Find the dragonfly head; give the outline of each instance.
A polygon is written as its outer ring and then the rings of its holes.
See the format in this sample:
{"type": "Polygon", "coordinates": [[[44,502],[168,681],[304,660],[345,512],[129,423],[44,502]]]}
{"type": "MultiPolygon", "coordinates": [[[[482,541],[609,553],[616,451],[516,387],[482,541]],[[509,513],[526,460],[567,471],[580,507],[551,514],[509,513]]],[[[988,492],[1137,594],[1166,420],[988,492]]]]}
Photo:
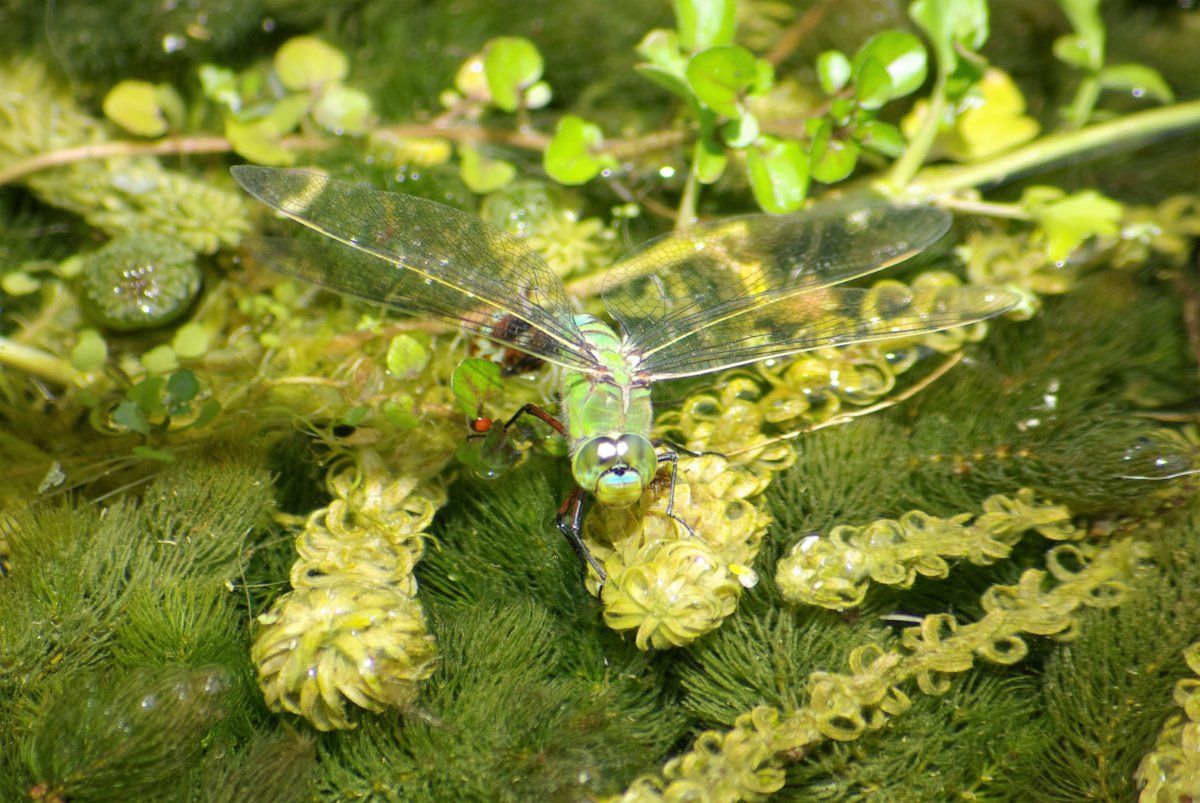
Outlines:
{"type": "Polygon", "coordinates": [[[647,485],[653,480],[657,466],[657,455],[651,442],[642,435],[628,433],[614,437],[593,437],[584,441],[577,450],[572,460],[572,471],[576,481],[584,490],[594,495],[600,504],[615,507],[626,507],[636,502],[647,485]]]}

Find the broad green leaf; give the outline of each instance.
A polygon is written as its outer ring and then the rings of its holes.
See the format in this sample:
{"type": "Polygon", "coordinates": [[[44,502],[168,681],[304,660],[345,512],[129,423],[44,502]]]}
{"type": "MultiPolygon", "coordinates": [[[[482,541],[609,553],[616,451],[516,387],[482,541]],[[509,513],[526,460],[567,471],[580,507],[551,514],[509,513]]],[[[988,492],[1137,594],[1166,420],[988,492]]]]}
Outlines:
{"type": "Polygon", "coordinates": [[[798,142],[767,137],[763,137],[760,142],[746,151],[748,175],[756,201],[763,210],[773,213],[785,213],[797,210],[806,198],[809,180],[809,158],[798,142]]]}
{"type": "Polygon", "coordinates": [[[459,408],[467,417],[475,417],[486,401],[502,392],[501,367],[492,361],[476,358],[466,358],[459,363],[452,374],[450,384],[459,408]]]}
{"type": "Polygon", "coordinates": [[[891,124],[877,120],[866,120],[855,128],[854,136],[863,147],[889,157],[896,158],[902,154],[907,144],[905,139],[899,128],[891,124]]]}
{"type": "Polygon", "coordinates": [[[612,162],[611,158],[599,157],[591,150],[602,143],[603,135],[599,127],[577,116],[567,115],[559,120],[556,131],[543,156],[543,166],[549,176],[562,184],[577,185],[587,182],[612,162]]]}
{"type": "Polygon", "coordinates": [[[874,60],[885,68],[890,84],[887,100],[895,99],[910,94],[918,89],[925,80],[927,72],[927,57],[925,48],[916,36],[902,31],[888,30],[873,36],[856,53],[851,67],[856,77],[865,63],[874,60]]]}
{"type": "Polygon", "coordinates": [[[483,64],[488,87],[495,105],[504,111],[513,112],[519,108],[523,91],[537,82],[543,75],[543,58],[532,42],[521,37],[498,37],[489,41],[484,49],[483,64]]]}
{"type": "Polygon", "coordinates": [[[103,101],[102,106],[105,116],[124,129],[138,136],[157,137],[167,133],[168,124],[160,104],[158,89],[152,83],[136,80],[125,80],[120,82],[107,93],[103,101]]]}
{"type": "Polygon", "coordinates": [[[687,65],[687,78],[693,92],[700,101],[717,113],[730,118],[742,116],[741,100],[760,80],[756,59],[750,51],[740,46],[724,46],[706,50],[693,56],[687,65]]]}
{"type": "Polygon", "coordinates": [[[988,7],[985,0],[914,0],[909,9],[909,16],[928,36],[933,45],[939,68],[945,77],[954,72],[959,60],[956,47],[960,46],[968,51],[977,52],[987,40],[989,29],[988,7]]]}
{"type": "Polygon", "coordinates": [[[1052,261],[1060,262],[1068,258],[1075,249],[1090,237],[1098,235],[1109,236],[1117,234],[1123,210],[1120,204],[1090,189],[1068,195],[1056,187],[1034,186],[1025,190],[1020,203],[1040,226],[1046,238],[1047,255],[1052,261]]]}
{"type": "Polygon", "coordinates": [[[274,59],[274,69],[281,82],[286,88],[294,91],[309,90],[325,85],[342,81],[348,73],[348,60],[343,52],[320,39],[312,36],[299,36],[288,40],[276,53],[274,59]]]}
{"type": "Polygon", "coordinates": [[[512,164],[502,160],[486,158],[477,148],[463,143],[459,146],[460,166],[460,176],[468,189],[477,194],[486,194],[500,189],[508,184],[515,178],[516,170],[512,164]]]}
{"type": "Polygon", "coordinates": [[[340,423],[346,426],[355,427],[359,426],[366,418],[370,412],[370,408],[365,405],[358,405],[347,411],[340,419],[340,423]]]}
{"type": "Polygon", "coordinates": [[[335,86],[323,91],[313,108],[313,118],[317,123],[335,134],[355,136],[364,134],[369,130],[373,115],[370,97],[358,90],[342,86],[335,86]]]}
{"type": "Polygon", "coordinates": [[[829,50],[819,55],[816,64],[816,69],[818,81],[823,91],[830,95],[837,93],[847,85],[852,73],[852,67],[850,61],[840,50],[829,50]]]}
{"type": "Polygon", "coordinates": [[[1165,103],[1173,102],[1174,96],[1173,91],[1159,72],[1145,65],[1129,63],[1109,66],[1102,69],[1100,73],[1100,80],[1103,87],[1109,89],[1130,91],[1136,97],[1147,95],[1156,100],[1165,103]]]}
{"type": "Polygon", "coordinates": [[[693,53],[715,47],[728,45],[733,42],[736,25],[736,0],[675,0],[674,5],[679,41],[683,48],[693,53]]]}
{"type": "Polygon", "coordinates": [[[96,329],[84,329],[79,334],[77,341],[70,354],[71,365],[80,372],[89,373],[101,370],[107,361],[108,355],[107,343],[96,329]]]}
{"type": "Polygon", "coordinates": [[[386,357],[387,370],[395,377],[402,380],[412,379],[420,373],[428,364],[431,358],[431,354],[428,348],[418,339],[408,333],[402,333],[393,337],[389,345],[386,357]]]}

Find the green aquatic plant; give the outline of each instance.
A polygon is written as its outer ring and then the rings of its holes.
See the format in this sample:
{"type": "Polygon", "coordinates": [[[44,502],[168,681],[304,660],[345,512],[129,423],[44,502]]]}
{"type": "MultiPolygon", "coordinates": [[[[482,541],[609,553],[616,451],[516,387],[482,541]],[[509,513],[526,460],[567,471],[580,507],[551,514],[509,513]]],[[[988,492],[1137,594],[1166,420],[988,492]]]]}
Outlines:
{"type": "MultiPolygon", "coordinates": [[[[1187,742],[1195,622],[1197,298],[1190,262],[1200,227],[1194,135],[1200,116],[1187,42],[1195,15],[1123,4],[970,0],[567,2],[508,5],[369,1],[351,6],[288,2],[126,10],[104,3],[9,8],[0,89],[0,688],[0,798],[11,799],[377,800],[514,799],[1119,799],[1195,795],[1187,742]],[[539,254],[561,310],[603,317],[609,265],[643,242],[641,269],[620,291],[641,302],[657,292],[671,248],[723,250],[729,304],[762,296],[761,268],[786,251],[764,231],[848,209],[914,209],[953,226],[942,246],[883,280],[856,282],[854,315],[887,320],[898,299],[962,299],[998,286],[1014,305],[1003,319],[875,342],[837,343],[706,374],[655,379],[651,437],[678,460],[643,473],[627,507],[594,505],[579,521],[579,541],[597,565],[581,588],[579,560],[553,527],[557,502],[577,489],[568,444],[541,418],[504,425],[523,405],[551,405],[566,371],[512,346],[546,346],[514,318],[497,344],[426,315],[391,315],[262,269],[243,236],[290,234],[269,211],[247,203],[225,171],[236,162],[308,165],[330,186],[382,189],[346,219],[355,226],[376,206],[431,198],[498,227],[460,275],[471,293],[495,252],[539,254]]],[[[842,239],[812,236],[794,261],[815,270],[842,239]]],[[[305,238],[287,252],[319,258],[323,277],[338,255],[305,238]]],[[[665,313],[635,320],[645,344],[673,325],[665,313]]],[[[892,239],[921,240],[919,228],[884,215],[892,239]]],[[[666,296],[679,303],[700,285],[682,280],[666,296]]],[[[574,471],[590,486],[598,467],[585,460],[574,471]]]]}

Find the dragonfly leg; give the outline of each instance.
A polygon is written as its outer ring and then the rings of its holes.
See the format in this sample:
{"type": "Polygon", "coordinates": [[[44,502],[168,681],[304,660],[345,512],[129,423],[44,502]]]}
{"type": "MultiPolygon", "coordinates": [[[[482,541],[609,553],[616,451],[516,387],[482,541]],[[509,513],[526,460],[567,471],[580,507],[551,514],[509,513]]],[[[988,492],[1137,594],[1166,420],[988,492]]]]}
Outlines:
{"type": "Polygon", "coordinates": [[[515,413],[510,418],[505,424],[503,428],[506,433],[522,415],[528,415],[542,421],[548,425],[563,437],[567,437],[566,427],[552,415],[541,407],[531,403],[526,403],[515,413]]]}
{"type": "Polygon", "coordinates": [[[679,454],[684,454],[690,457],[714,456],[721,457],[725,457],[724,453],[709,451],[697,452],[681,445],[668,440],[664,438],[657,438],[652,441],[652,445],[656,447],[665,447],[669,450],[679,454]]]}
{"type": "Polygon", "coordinates": [[[671,451],[667,451],[657,456],[657,463],[669,462],[672,464],[671,469],[671,480],[666,515],[672,518],[681,525],[682,525],[689,535],[695,538],[695,533],[689,524],[674,514],[675,489],[676,485],[678,469],[678,453],[671,451]]]}
{"type": "Polygon", "coordinates": [[[602,587],[606,579],[606,574],[581,538],[584,503],[584,493],[581,488],[575,487],[558,511],[556,520],[557,526],[573,548],[580,560],[586,563],[596,574],[602,587]]]}

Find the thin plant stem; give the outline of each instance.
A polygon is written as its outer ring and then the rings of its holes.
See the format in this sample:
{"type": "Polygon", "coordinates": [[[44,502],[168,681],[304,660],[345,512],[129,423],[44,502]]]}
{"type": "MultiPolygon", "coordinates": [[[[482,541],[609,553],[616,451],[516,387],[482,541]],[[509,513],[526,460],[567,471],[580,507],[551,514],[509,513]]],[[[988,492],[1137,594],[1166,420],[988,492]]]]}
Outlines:
{"type": "Polygon", "coordinates": [[[0,337],[0,364],[37,376],[49,382],[62,386],[69,386],[79,383],[82,376],[69,362],[62,358],[36,348],[16,342],[8,338],[0,337]]]}
{"type": "Polygon", "coordinates": [[[1059,162],[1102,153],[1133,149],[1150,141],[1200,128],[1200,99],[1141,112],[1073,131],[1048,136],[996,158],[975,164],[952,167],[931,167],[921,171],[905,186],[900,189],[900,195],[916,199],[928,199],[973,188],[981,188],[1002,183],[1037,170],[1044,170],[1059,162]]]}
{"type": "Polygon", "coordinates": [[[935,141],[947,101],[945,91],[945,78],[939,75],[930,102],[919,130],[900,158],[893,166],[887,181],[896,191],[902,190],[909,185],[929,154],[935,141]]]}

